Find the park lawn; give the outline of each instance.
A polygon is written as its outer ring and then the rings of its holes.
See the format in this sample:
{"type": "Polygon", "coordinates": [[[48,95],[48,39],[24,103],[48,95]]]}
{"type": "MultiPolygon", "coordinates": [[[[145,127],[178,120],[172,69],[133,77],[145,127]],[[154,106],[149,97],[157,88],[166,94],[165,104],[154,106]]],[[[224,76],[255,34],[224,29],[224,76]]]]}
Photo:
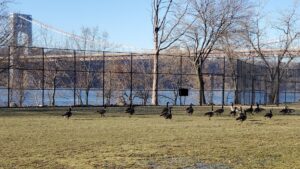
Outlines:
{"type": "Polygon", "coordinates": [[[248,117],[247,121],[241,124],[232,117],[225,115],[209,119],[203,116],[203,112],[195,112],[193,116],[186,116],[181,109],[175,110],[172,120],[165,120],[157,114],[141,114],[135,115],[130,118],[125,113],[107,113],[106,117],[102,118],[96,113],[78,110],[70,120],[61,117],[62,110],[50,112],[32,112],[20,111],[0,114],[0,168],[55,168],[81,169],[98,168],[192,168],[200,164],[222,168],[268,168],[272,169],[293,168],[300,168],[300,115],[280,115],[276,114],[272,120],[265,120],[262,114],[248,117]]]}

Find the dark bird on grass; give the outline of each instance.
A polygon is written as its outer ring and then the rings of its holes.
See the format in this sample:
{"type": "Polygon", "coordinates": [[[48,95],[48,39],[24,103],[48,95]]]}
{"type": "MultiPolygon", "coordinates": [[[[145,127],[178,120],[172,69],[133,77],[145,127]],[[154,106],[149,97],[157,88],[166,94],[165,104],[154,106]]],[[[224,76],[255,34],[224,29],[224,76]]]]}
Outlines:
{"type": "Polygon", "coordinates": [[[287,104],[286,106],[285,104],[285,108],[280,111],[280,113],[287,114],[289,114],[295,112],[295,110],[293,109],[288,108],[287,104]]]}
{"type": "Polygon", "coordinates": [[[98,113],[102,116],[100,117],[105,117],[106,109],[106,105],[104,105],[102,109],[101,107],[98,111],[97,109],[97,113],[98,113]]]}
{"type": "Polygon", "coordinates": [[[214,111],[217,115],[221,115],[224,111],[224,106],[223,103],[221,109],[218,109],[214,111]]]}
{"type": "Polygon", "coordinates": [[[236,118],[236,120],[238,120],[242,122],[246,120],[247,118],[247,113],[244,109],[244,112],[242,112],[242,107],[240,107],[241,114],[240,112],[239,117],[236,118]]]}
{"type": "Polygon", "coordinates": [[[68,111],[63,114],[62,116],[66,117],[68,120],[72,115],[72,109],[73,108],[69,107],[68,111]]]}
{"type": "Polygon", "coordinates": [[[190,104],[190,106],[186,108],[186,112],[188,115],[192,115],[194,111],[193,106],[192,108],[193,104],[190,104]]]}
{"type": "Polygon", "coordinates": [[[265,116],[263,117],[271,119],[273,115],[272,110],[270,110],[270,112],[265,114],[265,116]]]}
{"type": "Polygon", "coordinates": [[[130,104],[128,108],[126,108],[125,113],[130,113],[128,114],[133,115],[135,112],[134,106],[135,108],[135,106],[131,104],[130,104]]]}
{"type": "Polygon", "coordinates": [[[248,113],[252,113],[250,114],[255,115],[253,114],[254,108],[253,110],[253,105],[251,104],[250,108],[244,110],[244,112],[248,113]]]}
{"type": "Polygon", "coordinates": [[[264,108],[260,108],[260,107],[259,103],[256,103],[256,108],[254,110],[255,113],[259,113],[263,111],[265,111],[265,109],[264,108]]]}
{"type": "Polygon", "coordinates": [[[213,108],[213,104],[210,106],[212,106],[211,109],[211,111],[205,113],[204,115],[209,117],[209,120],[211,120],[211,118],[214,114],[213,108]]]}
{"type": "Polygon", "coordinates": [[[233,103],[232,102],[231,107],[230,115],[233,115],[235,117],[237,113],[238,112],[237,107],[233,107],[233,103]]]}
{"type": "Polygon", "coordinates": [[[169,111],[169,105],[168,107],[169,103],[170,102],[167,102],[166,107],[164,107],[160,115],[160,116],[164,116],[164,118],[166,114],[167,115],[169,111]]]}
{"type": "Polygon", "coordinates": [[[172,107],[169,107],[168,103],[169,105],[169,103],[168,101],[166,107],[164,107],[160,115],[161,116],[162,116],[166,119],[172,119],[172,110],[171,112],[172,107]]]}
{"type": "Polygon", "coordinates": [[[172,107],[169,107],[169,109],[168,113],[164,116],[166,120],[167,119],[172,119],[172,107]]]}

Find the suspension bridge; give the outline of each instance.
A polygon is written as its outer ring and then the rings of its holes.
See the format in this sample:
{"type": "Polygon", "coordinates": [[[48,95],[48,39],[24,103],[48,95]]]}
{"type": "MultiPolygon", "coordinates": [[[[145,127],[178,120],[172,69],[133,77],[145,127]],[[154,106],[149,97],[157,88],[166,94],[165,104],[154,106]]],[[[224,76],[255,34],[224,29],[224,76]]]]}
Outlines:
{"type": "Polygon", "coordinates": [[[45,23],[35,19],[30,15],[14,13],[9,16],[9,22],[8,26],[10,27],[9,35],[7,35],[5,42],[6,45],[15,46],[39,47],[48,48],[57,48],[64,49],[69,48],[78,50],[78,43],[84,43],[90,46],[93,46],[93,48],[88,50],[105,50],[109,49],[114,51],[127,52],[140,51],[145,51],[145,49],[140,49],[131,45],[123,44],[118,44],[113,42],[109,42],[108,39],[102,38],[90,38],[86,36],[79,35],[65,31],[64,30],[45,23]],[[72,43],[77,43],[77,46],[73,47],[69,45],[72,43]],[[48,42],[45,41],[52,41],[48,42]],[[113,46],[110,48],[108,47],[113,46]]]}
{"type": "MultiPolygon", "coordinates": [[[[45,44],[41,44],[38,39],[41,36],[45,36],[44,41],[48,40],[45,38],[50,38],[50,36],[42,35],[43,34],[51,34],[51,40],[56,39],[60,42],[58,43],[54,42],[54,44],[61,44],[62,41],[69,44],[75,41],[85,43],[95,47],[93,49],[89,49],[89,51],[103,51],[107,50],[107,46],[113,45],[116,47],[109,50],[114,51],[133,53],[146,53],[150,54],[153,53],[153,49],[140,49],[136,47],[130,45],[122,44],[110,43],[106,40],[100,39],[93,39],[65,31],[64,30],[45,23],[35,19],[30,15],[16,13],[10,14],[10,26],[12,31],[7,38],[8,46],[18,46],[37,47],[46,48],[73,49],[65,46],[57,46],[53,47],[50,43],[45,44]],[[33,32],[38,34],[34,36],[33,32]],[[42,32],[40,36],[38,32],[42,32]],[[25,39],[24,36],[19,35],[21,34],[25,35],[25,39]]],[[[240,57],[253,57],[258,56],[254,50],[244,49],[239,50],[235,50],[233,57],[239,58],[240,57]]],[[[295,42],[293,47],[288,51],[288,55],[293,56],[300,56],[300,35],[295,42]]],[[[269,48],[271,47],[261,50],[267,55],[274,56],[282,54],[284,51],[280,48],[269,48]]],[[[225,55],[223,51],[214,50],[211,54],[212,56],[221,57],[225,55]]],[[[273,39],[265,43],[266,45],[279,44],[284,41],[273,39]]],[[[51,57],[56,57],[54,56],[48,56],[51,57]]],[[[79,49],[74,48],[75,50],[79,49]]]]}

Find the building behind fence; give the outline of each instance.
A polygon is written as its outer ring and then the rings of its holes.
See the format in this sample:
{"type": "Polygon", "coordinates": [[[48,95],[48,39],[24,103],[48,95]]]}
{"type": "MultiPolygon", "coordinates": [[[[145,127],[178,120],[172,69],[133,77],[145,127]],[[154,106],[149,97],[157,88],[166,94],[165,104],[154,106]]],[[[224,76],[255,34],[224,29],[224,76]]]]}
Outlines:
{"type": "MultiPolygon", "coordinates": [[[[1,46],[0,51],[0,107],[48,106],[93,105],[123,105],[131,103],[141,105],[151,105],[151,99],[153,55],[144,53],[122,53],[57,49],[14,47],[1,46]]],[[[269,102],[268,96],[270,92],[269,88],[271,81],[268,79],[266,67],[257,59],[253,57],[242,57],[238,59],[232,59],[220,55],[216,56],[212,55],[206,60],[203,73],[205,81],[205,95],[207,103],[222,104],[229,104],[232,102],[244,104],[253,104],[257,102],[264,104],[269,102]]],[[[175,105],[184,105],[192,103],[195,105],[199,104],[199,91],[197,75],[194,67],[188,56],[165,54],[159,56],[158,75],[158,84],[159,104],[164,104],[170,102],[175,105]],[[179,96],[178,89],[183,88],[189,89],[189,95],[185,97],[179,96]]],[[[299,60],[295,59],[291,67],[285,70],[280,87],[278,100],[280,103],[291,102],[297,102],[300,98],[300,77],[299,60]]]]}

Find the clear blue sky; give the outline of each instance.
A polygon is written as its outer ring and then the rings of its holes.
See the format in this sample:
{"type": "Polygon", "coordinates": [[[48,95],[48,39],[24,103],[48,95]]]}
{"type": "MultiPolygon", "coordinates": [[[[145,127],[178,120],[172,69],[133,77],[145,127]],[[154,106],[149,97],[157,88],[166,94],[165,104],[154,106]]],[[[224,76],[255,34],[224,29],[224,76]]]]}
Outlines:
{"type": "MultiPolygon", "coordinates": [[[[89,27],[93,27],[98,26],[101,31],[107,31],[109,34],[109,40],[121,44],[133,46],[140,48],[151,49],[153,45],[152,44],[151,9],[151,0],[15,0],[15,3],[10,6],[10,11],[28,14],[32,15],[34,19],[69,32],[79,32],[82,26],[89,27]]],[[[267,0],[266,10],[272,12],[281,11],[292,5],[294,0],[267,0]]]]}

